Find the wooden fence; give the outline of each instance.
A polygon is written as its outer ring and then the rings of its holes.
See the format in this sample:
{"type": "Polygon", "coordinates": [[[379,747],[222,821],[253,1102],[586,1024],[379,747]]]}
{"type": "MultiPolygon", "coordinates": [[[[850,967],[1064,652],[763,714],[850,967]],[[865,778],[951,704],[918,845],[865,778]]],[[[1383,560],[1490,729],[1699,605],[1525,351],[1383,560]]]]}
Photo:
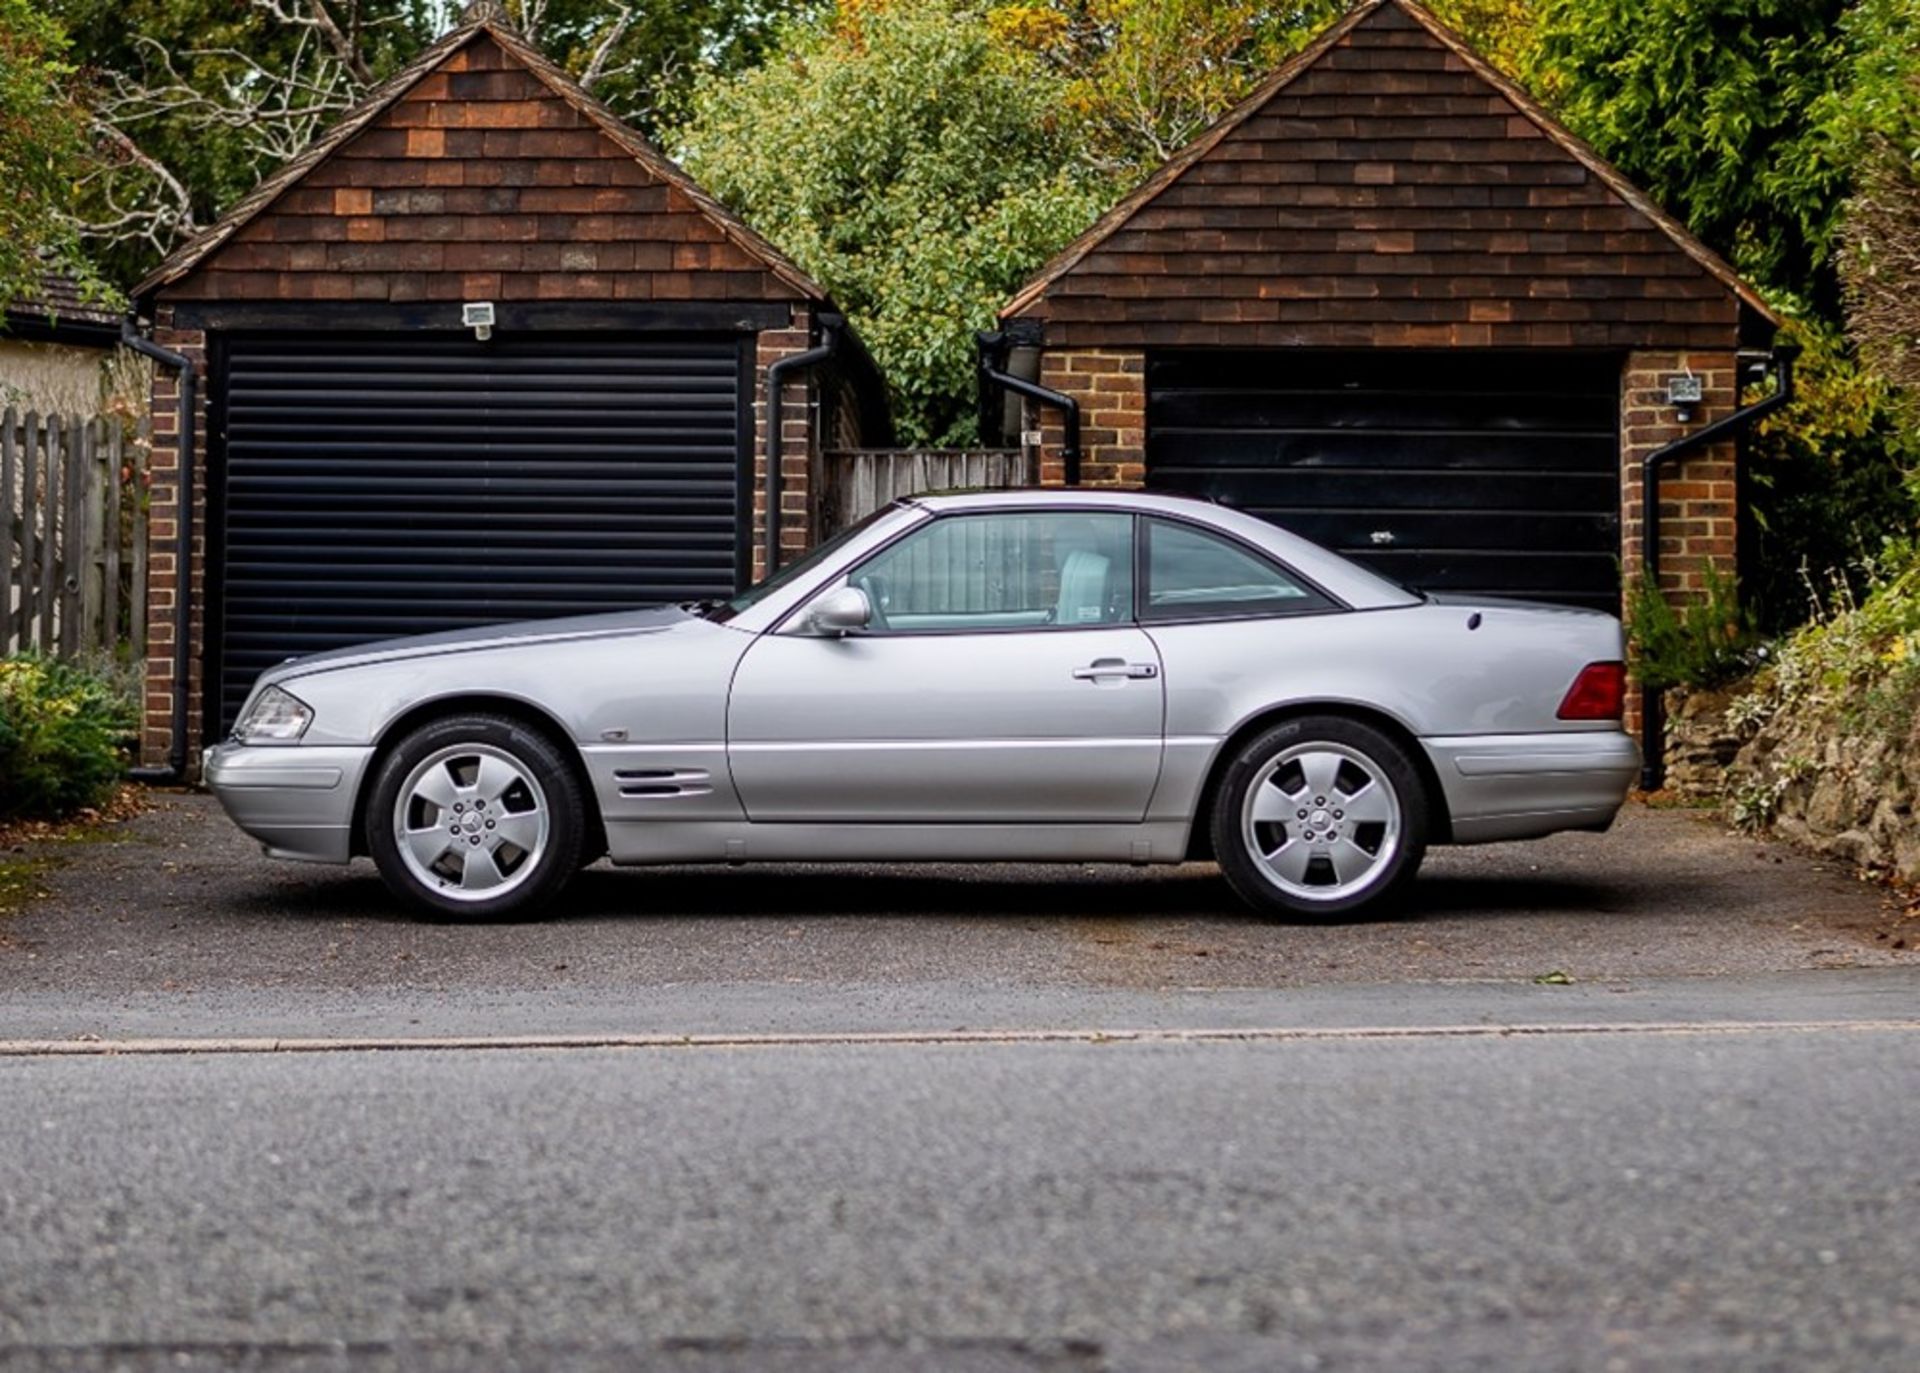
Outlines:
{"type": "Polygon", "coordinates": [[[0,538],[0,654],[31,650],[67,657],[128,647],[136,659],[144,654],[146,637],[148,437],[145,422],[131,435],[119,420],[19,413],[10,407],[0,414],[0,510],[5,520],[4,538],[0,538]]]}
{"type": "Polygon", "coordinates": [[[828,453],[824,519],[826,536],[846,528],[897,498],[921,492],[957,489],[1023,487],[1035,484],[1032,456],[1019,450],[849,450],[828,453]]]}

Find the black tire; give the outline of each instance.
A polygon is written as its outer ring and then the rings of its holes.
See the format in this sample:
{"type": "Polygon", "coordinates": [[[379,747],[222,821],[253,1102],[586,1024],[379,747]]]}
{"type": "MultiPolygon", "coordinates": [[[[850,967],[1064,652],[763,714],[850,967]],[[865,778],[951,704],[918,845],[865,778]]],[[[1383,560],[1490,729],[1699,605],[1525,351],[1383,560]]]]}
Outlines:
{"type": "MultiPolygon", "coordinates": [[[[1401,744],[1378,728],[1341,716],[1304,716],[1278,724],[1243,747],[1224,772],[1212,811],[1212,841],[1219,868],[1238,897],[1259,912],[1294,920],[1327,921],[1383,914],[1404,894],[1423,860],[1429,830],[1430,801],[1419,771],[1401,744]],[[1279,820],[1255,821],[1249,818],[1249,794],[1257,784],[1289,809],[1279,820]],[[1316,798],[1301,765],[1310,760],[1321,770],[1330,759],[1336,761],[1335,782],[1316,798]],[[1369,817],[1377,810],[1387,819],[1349,819],[1344,807],[1362,798],[1369,817]],[[1351,798],[1340,791],[1369,775],[1388,784],[1377,791],[1360,786],[1351,798]],[[1356,874],[1343,881],[1335,859],[1356,874]],[[1355,868],[1371,850],[1371,867],[1355,868]],[[1281,875],[1303,863],[1296,879],[1281,875]]],[[[1263,809],[1277,803],[1268,795],[1263,809]]]]}
{"type": "MultiPolygon", "coordinates": [[[[517,719],[498,715],[460,714],[432,721],[408,732],[383,759],[372,784],[365,819],[366,846],[389,890],[417,912],[442,920],[493,921],[529,916],[555,899],[579,868],[589,820],[578,777],[554,742],[517,719]],[[412,781],[407,823],[417,836],[446,829],[445,854],[432,865],[402,853],[398,808],[412,781]],[[489,815],[479,784],[481,760],[519,770],[518,783],[502,793],[489,815]],[[420,796],[421,788],[448,786],[454,799],[444,811],[420,796]],[[474,887],[490,881],[497,885],[462,896],[468,863],[475,863],[474,887]],[[505,837],[510,827],[516,833],[539,831],[524,849],[505,837]],[[475,780],[471,795],[460,783],[470,774],[475,780]],[[445,778],[428,781],[444,761],[445,778]],[[535,818],[544,813],[544,830],[539,830],[535,818]]],[[[490,770],[488,782],[504,774],[490,770]]]]}

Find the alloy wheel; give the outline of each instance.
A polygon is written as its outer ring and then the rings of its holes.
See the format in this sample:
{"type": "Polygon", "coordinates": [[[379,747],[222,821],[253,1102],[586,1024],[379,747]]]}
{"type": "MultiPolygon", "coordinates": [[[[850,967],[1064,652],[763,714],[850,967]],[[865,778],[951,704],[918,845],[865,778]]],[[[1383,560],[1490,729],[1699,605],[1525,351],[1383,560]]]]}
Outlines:
{"type": "Polygon", "coordinates": [[[427,890],[456,901],[492,901],[517,887],[535,872],[550,840],[550,813],[546,794],[527,765],[499,747],[478,743],[452,745],[433,752],[411,771],[398,792],[392,819],[397,850],[409,873],[427,890]]]}
{"type": "Polygon", "coordinates": [[[1401,800],[1381,765],[1360,750],[1329,740],[1313,740],[1285,749],[1266,762],[1247,789],[1242,810],[1242,830],[1248,852],[1263,877],[1290,896],[1306,902],[1339,902],[1365,891],[1385,874],[1402,840],[1401,800]]]}

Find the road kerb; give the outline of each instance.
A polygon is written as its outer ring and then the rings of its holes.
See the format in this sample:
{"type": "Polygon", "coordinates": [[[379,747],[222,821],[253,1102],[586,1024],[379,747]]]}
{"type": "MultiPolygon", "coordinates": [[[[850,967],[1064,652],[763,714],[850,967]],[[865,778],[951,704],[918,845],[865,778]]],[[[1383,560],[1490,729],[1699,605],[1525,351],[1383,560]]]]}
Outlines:
{"type": "Polygon", "coordinates": [[[633,1050],[1074,1044],[1166,1045],[1436,1039],[1528,1038],[1619,1035],[1694,1036],[1767,1033],[1920,1032],[1920,1018],[1909,1019],[1665,1022],[1592,1022],[1398,1026],[1191,1028],[1030,1028],[929,1031],[868,1031],[785,1033],[614,1033],[489,1036],[105,1037],[0,1039],[0,1057],[82,1057],[417,1052],[633,1050]]]}

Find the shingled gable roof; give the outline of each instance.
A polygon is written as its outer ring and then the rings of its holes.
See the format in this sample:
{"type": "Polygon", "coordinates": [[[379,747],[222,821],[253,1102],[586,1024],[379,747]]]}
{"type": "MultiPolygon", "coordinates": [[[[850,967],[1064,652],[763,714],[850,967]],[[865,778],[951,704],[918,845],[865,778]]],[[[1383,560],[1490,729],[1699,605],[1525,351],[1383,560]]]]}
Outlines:
{"type": "Polygon", "coordinates": [[[1647,220],[1766,324],[1778,327],[1779,318],[1733,268],[1576,135],[1559,123],[1514,81],[1485,60],[1451,30],[1413,0],[1364,0],[1287,62],[1280,66],[1251,94],[1195,140],[1165,162],[1027,282],[1000,313],[1003,320],[1018,316],[1046,298],[1048,290],[1132,221],[1142,211],[1348,37],[1353,30],[1385,7],[1404,13],[1460,59],[1472,73],[1496,91],[1547,138],[1583,166],[1634,211],[1647,220]]]}
{"type": "Polygon", "coordinates": [[[133,300],[146,302],[156,292],[185,278],[337,151],[367,129],[449,58],[484,35],[489,37],[648,172],[685,197],[718,232],[806,300],[828,303],[826,291],[787,257],[718,202],[673,161],[584,90],[568,74],[525,40],[494,6],[475,5],[466,19],[378,87],[316,140],[239,200],[215,223],[175,251],[132,291],[133,300]]]}
{"type": "Polygon", "coordinates": [[[69,322],[119,326],[120,313],[90,296],[72,277],[58,271],[43,274],[38,291],[18,298],[6,306],[6,313],[11,317],[31,317],[52,323],[69,322]]]}

